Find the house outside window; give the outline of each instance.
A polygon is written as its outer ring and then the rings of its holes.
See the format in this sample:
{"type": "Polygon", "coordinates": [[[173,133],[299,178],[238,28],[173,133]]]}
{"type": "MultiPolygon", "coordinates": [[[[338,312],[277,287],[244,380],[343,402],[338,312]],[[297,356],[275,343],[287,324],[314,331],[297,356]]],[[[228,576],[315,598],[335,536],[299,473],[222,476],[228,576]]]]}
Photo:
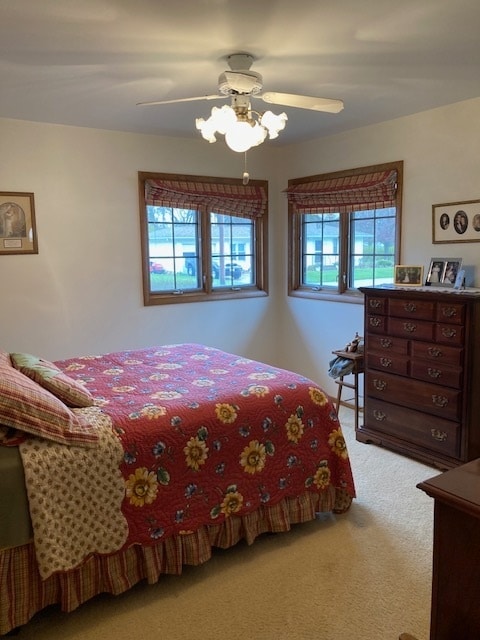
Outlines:
{"type": "Polygon", "coordinates": [[[267,202],[268,186],[266,181],[252,181],[247,187],[240,180],[139,172],[140,214],[142,237],[142,262],[145,305],[164,304],[267,295],[266,268],[267,202]]]}
{"type": "Polygon", "coordinates": [[[398,162],[291,180],[287,190],[289,205],[289,295],[295,296],[339,299],[340,294],[345,299],[355,296],[358,300],[357,287],[394,283],[394,265],[399,262],[400,250],[401,196],[402,191],[403,163],[398,162]]]}

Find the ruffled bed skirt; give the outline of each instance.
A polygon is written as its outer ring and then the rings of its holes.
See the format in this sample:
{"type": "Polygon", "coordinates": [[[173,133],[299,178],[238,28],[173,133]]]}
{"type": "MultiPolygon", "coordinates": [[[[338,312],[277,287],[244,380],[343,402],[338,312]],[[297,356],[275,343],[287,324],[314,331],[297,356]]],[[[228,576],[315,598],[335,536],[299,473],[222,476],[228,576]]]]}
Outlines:
{"type": "Polygon", "coordinates": [[[221,524],[205,526],[194,532],[186,532],[149,547],[134,546],[109,556],[90,556],[83,564],[73,571],[55,574],[45,580],[41,579],[38,571],[33,543],[0,551],[0,635],[26,623],[38,612],[49,605],[58,604],[62,611],[69,612],[96,595],[103,593],[120,594],[144,579],[150,584],[156,583],[162,574],[181,574],[183,565],[199,565],[210,559],[214,547],[226,549],[245,539],[249,545],[262,533],[287,531],[295,524],[315,519],[316,513],[332,511],[339,513],[346,511],[351,503],[351,497],[341,490],[331,488],[322,495],[307,492],[296,498],[289,498],[274,506],[264,506],[257,511],[242,517],[231,516],[221,524]]]}

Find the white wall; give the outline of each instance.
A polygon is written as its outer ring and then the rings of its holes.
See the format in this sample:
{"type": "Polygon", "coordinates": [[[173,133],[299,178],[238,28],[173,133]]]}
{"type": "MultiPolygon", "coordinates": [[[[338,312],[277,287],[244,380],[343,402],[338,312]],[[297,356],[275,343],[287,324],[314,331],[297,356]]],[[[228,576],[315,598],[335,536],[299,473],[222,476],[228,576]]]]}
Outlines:
{"type": "MultiPolygon", "coordinates": [[[[399,160],[404,160],[403,215],[401,261],[406,264],[429,265],[432,256],[463,257],[472,278],[470,285],[480,286],[480,243],[432,244],[432,204],[480,199],[480,99],[475,99],[326,138],[282,149],[276,165],[280,188],[286,188],[288,179],[399,160]]],[[[284,342],[283,358],[289,366],[320,382],[331,393],[336,393],[336,386],[327,374],[332,349],[341,348],[351,339],[356,331],[363,332],[363,306],[285,297],[285,304],[281,317],[281,332],[284,342]]],[[[286,218],[282,214],[279,218],[282,228],[276,231],[285,244],[287,233],[286,218]]],[[[282,267],[286,279],[286,263],[282,267]]]]}
{"type": "Polygon", "coordinates": [[[197,341],[298,371],[323,384],[332,394],[336,387],[327,374],[332,349],[343,347],[363,325],[363,305],[307,300],[287,297],[287,206],[284,191],[290,178],[404,159],[404,201],[401,262],[428,265],[432,256],[460,257],[474,270],[475,286],[480,286],[480,243],[432,245],[431,206],[435,203],[480,199],[480,98],[331,137],[288,147],[263,146],[248,153],[251,177],[269,179],[270,205],[270,297],[247,300],[143,307],[137,181],[138,170],[237,177],[243,172],[243,155],[229,152],[221,142],[210,146],[202,140],[172,139],[0,119],[0,191],[34,191],[39,248],[39,255],[0,256],[0,348],[29,351],[50,359],[172,342],[197,341]]]}
{"type": "MultiPolygon", "coordinates": [[[[175,342],[197,341],[245,355],[266,359],[273,353],[277,335],[272,319],[275,296],[246,300],[143,307],[137,171],[150,171],[242,177],[244,155],[228,152],[223,144],[210,145],[201,140],[182,140],[0,119],[0,137],[2,148],[0,156],[0,191],[34,192],[39,249],[39,255],[0,255],[0,346],[5,350],[29,351],[50,359],[175,342]]],[[[266,146],[249,155],[249,169],[253,178],[269,179],[271,150],[266,146]]]]}

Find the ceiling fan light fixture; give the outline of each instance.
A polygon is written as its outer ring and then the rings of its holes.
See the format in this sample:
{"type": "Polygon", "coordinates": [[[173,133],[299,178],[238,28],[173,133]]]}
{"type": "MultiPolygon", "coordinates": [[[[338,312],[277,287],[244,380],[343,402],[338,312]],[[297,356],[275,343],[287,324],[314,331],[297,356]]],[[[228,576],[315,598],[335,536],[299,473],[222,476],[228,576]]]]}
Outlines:
{"type": "Polygon", "coordinates": [[[216,133],[225,134],[225,142],[230,149],[236,152],[244,152],[264,142],[268,134],[271,139],[278,137],[279,132],[284,129],[287,118],[285,113],[277,115],[270,111],[260,114],[251,110],[250,103],[247,96],[235,96],[232,100],[232,106],[225,105],[220,108],[212,107],[210,118],[206,119],[196,118],[196,128],[200,130],[202,137],[211,143],[216,142],[216,133]]]}

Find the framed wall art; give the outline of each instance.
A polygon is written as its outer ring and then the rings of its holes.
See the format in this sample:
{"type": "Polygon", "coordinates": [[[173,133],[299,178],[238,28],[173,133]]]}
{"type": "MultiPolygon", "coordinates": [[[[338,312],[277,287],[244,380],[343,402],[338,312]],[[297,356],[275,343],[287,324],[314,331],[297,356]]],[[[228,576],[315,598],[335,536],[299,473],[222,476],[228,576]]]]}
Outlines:
{"type": "Polygon", "coordinates": [[[394,285],[411,286],[421,286],[423,283],[423,266],[405,265],[395,265],[394,276],[394,285]]]}
{"type": "Polygon", "coordinates": [[[454,287],[456,284],[458,276],[462,274],[462,268],[463,258],[447,258],[435,257],[431,259],[429,268],[427,274],[426,283],[427,285],[447,287],[454,287]]]}
{"type": "Polygon", "coordinates": [[[34,193],[12,192],[0,192],[0,255],[15,254],[38,253],[38,245],[35,218],[34,193]]]}
{"type": "Polygon", "coordinates": [[[436,204],[432,205],[432,235],[433,243],[476,242],[480,242],[480,200],[471,200],[462,202],[452,203],[436,204]]]}

